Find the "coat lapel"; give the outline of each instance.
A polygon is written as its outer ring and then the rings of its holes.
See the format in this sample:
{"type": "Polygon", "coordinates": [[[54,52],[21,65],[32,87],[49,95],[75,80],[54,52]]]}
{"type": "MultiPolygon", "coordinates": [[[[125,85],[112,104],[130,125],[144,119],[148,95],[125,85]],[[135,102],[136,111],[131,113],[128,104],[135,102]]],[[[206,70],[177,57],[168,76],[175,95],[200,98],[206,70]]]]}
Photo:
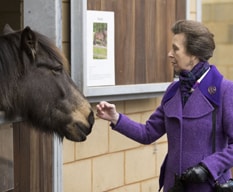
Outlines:
{"type": "Polygon", "coordinates": [[[177,91],[173,97],[164,104],[164,111],[166,116],[169,117],[177,118],[181,120],[183,118],[196,118],[201,117],[209,113],[214,109],[210,102],[207,99],[198,88],[192,93],[192,94],[185,105],[183,109],[182,107],[180,91],[178,89],[177,91]]]}
{"type": "Polygon", "coordinates": [[[181,120],[182,116],[182,108],[181,97],[179,89],[175,91],[177,92],[173,94],[175,95],[169,100],[165,103],[164,104],[164,111],[166,116],[169,117],[173,117],[177,118],[181,120]]]}
{"type": "Polygon", "coordinates": [[[199,118],[208,114],[212,112],[214,108],[210,102],[208,100],[202,93],[199,88],[196,88],[194,92],[193,92],[185,105],[183,109],[183,117],[186,118],[199,118]]]}
{"type": "Polygon", "coordinates": [[[219,106],[221,101],[221,85],[223,77],[219,72],[215,66],[213,65],[211,65],[211,69],[210,70],[207,74],[202,81],[199,86],[199,88],[202,93],[211,103],[217,105],[215,106],[219,106]],[[204,82],[206,83],[201,83],[204,82]]]}
{"type": "Polygon", "coordinates": [[[166,93],[162,101],[164,108],[165,115],[168,117],[173,117],[177,118],[181,120],[183,117],[192,118],[197,118],[205,115],[209,113],[214,110],[213,104],[219,106],[221,97],[220,96],[221,92],[220,87],[221,89],[222,76],[218,71],[214,65],[211,65],[211,69],[210,70],[201,82],[200,84],[194,91],[191,95],[184,107],[185,108],[182,108],[181,97],[179,87],[179,81],[177,82],[173,82],[171,86],[166,93]]]}

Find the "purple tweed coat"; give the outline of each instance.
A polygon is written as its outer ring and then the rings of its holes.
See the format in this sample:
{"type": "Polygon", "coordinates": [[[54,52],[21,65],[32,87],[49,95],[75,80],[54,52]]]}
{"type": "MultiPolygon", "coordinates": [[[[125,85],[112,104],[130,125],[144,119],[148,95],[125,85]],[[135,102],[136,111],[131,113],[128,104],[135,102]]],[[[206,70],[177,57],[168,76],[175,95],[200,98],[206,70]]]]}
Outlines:
{"type": "Polygon", "coordinates": [[[218,71],[215,66],[211,65],[211,69],[204,78],[199,85],[194,91],[183,108],[181,100],[181,94],[179,90],[179,81],[171,84],[167,90],[160,105],[150,117],[145,124],[140,124],[131,120],[125,115],[121,114],[116,126],[112,126],[113,129],[138,142],[144,144],[149,144],[155,141],[163,135],[167,133],[168,143],[168,152],[161,169],[160,179],[161,183],[164,187],[165,192],[174,185],[174,175],[177,174],[179,175],[188,168],[201,162],[204,163],[212,175],[208,182],[201,184],[190,184],[185,186],[185,192],[214,192],[213,188],[215,181],[222,183],[226,182],[231,176],[230,169],[233,165],[233,83],[225,79],[218,71]],[[216,152],[212,154],[212,113],[214,109],[213,105],[217,106],[216,131],[216,152]]]}

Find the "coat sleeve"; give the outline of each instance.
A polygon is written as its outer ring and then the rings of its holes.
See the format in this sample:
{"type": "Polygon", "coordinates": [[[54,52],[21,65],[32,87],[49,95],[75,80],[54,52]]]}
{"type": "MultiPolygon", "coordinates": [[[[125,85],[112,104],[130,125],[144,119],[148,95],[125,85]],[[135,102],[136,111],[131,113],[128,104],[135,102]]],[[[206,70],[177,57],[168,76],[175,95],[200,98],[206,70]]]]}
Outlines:
{"type": "Polygon", "coordinates": [[[120,118],[115,126],[111,125],[113,130],[115,130],[128,137],[142,144],[149,144],[153,142],[159,138],[165,133],[164,120],[164,116],[163,112],[162,107],[158,107],[156,110],[150,117],[146,122],[145,124],[139,123],[134,121],[130,119],[125,115],[124,114],[120,114],[120,118]]]}
{"type": "Polygon", "coordinates": [[[133,121],[123,114],[120,114],[119,122],[115,125],[117,126],[111,125],[112,129],[117,131],[126,136],[142,144],[149,144],[155,141],[166,133],[165,123],[164,118],[165,120],[164,114],[163,107],[162,107],[165,101],[170,99],[176,92],[178,88],[179,84],[177,81],[173,81],[168,87],[162,99],[161,105],[159,106],[146,122],[145,124],[139,123],[133,121]]]}
{"type": "MultiPolygon", "coordinates": [[[[222,119],[217,118],[218,122],[216,123],[220,124],[220,128],[219,126],[217,129],[221,130],[216,133],[216,152],[207,157],[202,161],[206,166],[212,175],[215,181],[216,180],[217,180],[227,172],[232,166],[233,168],[233,95],[232,97],[233,89],[233,83],[225,80],[226,82],[222,91],[222,106],[221,115],[222,119]]],[[[224,178],[227,179],[229,178],[224,178]]]]}

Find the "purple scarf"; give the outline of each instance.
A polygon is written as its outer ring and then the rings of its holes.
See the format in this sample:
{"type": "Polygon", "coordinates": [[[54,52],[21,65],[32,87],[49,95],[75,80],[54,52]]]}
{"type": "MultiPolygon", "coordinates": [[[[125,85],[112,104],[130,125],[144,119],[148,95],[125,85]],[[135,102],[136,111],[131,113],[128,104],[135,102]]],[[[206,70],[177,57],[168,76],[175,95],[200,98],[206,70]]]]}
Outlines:
{"type": "Polygon", "coordinates": [[[182,98],[182,102],[183,106],[184,106],[192,92],[191,90],[198,79],[207,71],[210,66],[208,62],[199,62],[199,63],[195,65],[191,71],[181,71],[179,76],[180,84],[180,89],[182,98]]]}

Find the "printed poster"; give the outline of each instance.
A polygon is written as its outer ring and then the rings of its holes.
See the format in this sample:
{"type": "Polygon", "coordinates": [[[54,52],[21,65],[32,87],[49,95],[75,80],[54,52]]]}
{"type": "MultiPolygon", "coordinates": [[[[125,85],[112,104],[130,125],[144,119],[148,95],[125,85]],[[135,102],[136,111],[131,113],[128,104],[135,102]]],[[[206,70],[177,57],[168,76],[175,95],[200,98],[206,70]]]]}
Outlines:
{"type": "Polygon", "coordinates": [[[115,85],[115,76],[114,41],[114,12],[104,11],[87,11],[87,69],[86,67],[87,75],[87,86],[98,86],[115,85]]]}

